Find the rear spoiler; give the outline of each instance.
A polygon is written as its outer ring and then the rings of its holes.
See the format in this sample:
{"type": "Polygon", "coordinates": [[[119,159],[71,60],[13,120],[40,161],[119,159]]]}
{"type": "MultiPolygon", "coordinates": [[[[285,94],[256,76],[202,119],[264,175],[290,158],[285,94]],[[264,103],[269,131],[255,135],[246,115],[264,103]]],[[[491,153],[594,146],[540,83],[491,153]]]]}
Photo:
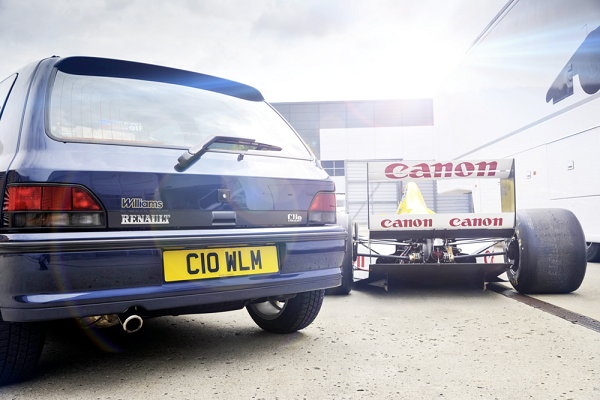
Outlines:
{"type": "MultiPolygon", "coordinates": [[[[399,239],[418,238],[452,238],[475,237],[511,237],[516,224],[515,209],[514,159],[487,159],[483,160],[421,161],[404,161],[368,162],[367,167],[367,188],[371,187],[370,183],[397,181],[411,181],[417,184],[421,181],[452,179],[500,179],[501,212],[480,214],[469,213],[451,214],[397,214],[377,215],[369,213],[369,229],[371,238],[395,238],[399,239]]],[[[367,198],[370,202],[371,193],[367,198]]]]}

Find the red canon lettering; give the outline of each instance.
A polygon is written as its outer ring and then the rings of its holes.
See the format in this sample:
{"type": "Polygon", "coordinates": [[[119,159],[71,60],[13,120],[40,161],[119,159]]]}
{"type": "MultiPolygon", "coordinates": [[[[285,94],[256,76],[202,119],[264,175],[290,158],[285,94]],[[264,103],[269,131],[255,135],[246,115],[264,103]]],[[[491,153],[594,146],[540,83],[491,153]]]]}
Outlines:
{"type": "Polygon", "coordinates": [[[384,228],[389,228],[391,223],[391,220],[387,219],[386,219],[381,222],[381,226],[384,228]]]}
{"type": "Polygon", "coordinates": [[[458,177],[466,177],[470,176],[474,172],[475,168],[473,164],[468,162],[464,162],[459,164],[456,166],[455,172],[458,177]],[[464,170],[463,168],[464,165],[464,170]]]}
{"type": "Polygon", "coordinates": [[[460,219],[458,218],[454,218],[450,220],[450,225],[454,227],[456,227],[460,225],[460,219]]]}
{"type": "Polygon", "coordinates": [[[477,176],[485,176],[486,170],[489,166],[488,176],[495,176],[495,175],[497,168],[497,162],[493,161],[488,163],[489,162],[482,161],[484,162],[477,163],[478,169],[477,176]]]}
{"type": "Polygon", "coordinates": [[[429,165],[425,163],[421,163],[414,166],[415,167],[412,171],[411,169],[410,178],[420,179],[418,178],[431,178],[431,175],[429,165]]]}
{"type": "Polygon", "coordinates": [[[444,177],[452,177],[453,164],[451,163],[441,164],[443,163],[437,163],[432,165],[434,169],[434,177],[437,178],[442,177],[442,171],[445,171],[444,177]]]}
{"type": "Polygon", "coordinates": [[[408,175],[405,174],[402,176],[397,175],[394,170],[399,167],[401,167],[400,171],[397,172],[401,172],[407,169],[408,167],[407,165],[400,163],[395,163],[387,166],[385,170],[385,174],[387,178],[394,179],[402,179],[407,177],[408,175]]]}

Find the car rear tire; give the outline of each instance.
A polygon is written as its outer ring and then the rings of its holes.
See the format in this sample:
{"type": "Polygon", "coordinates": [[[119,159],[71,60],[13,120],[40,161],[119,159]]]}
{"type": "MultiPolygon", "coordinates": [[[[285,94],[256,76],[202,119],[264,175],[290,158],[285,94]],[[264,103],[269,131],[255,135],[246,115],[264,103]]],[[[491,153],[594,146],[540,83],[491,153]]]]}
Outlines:
{"type": "Polygon", "coordinates": [[[273,333],[282,334],[291,333],[305,328],[313,322],[320,310],[323,300],[324,294],[324,290],[317,290],[308,292],[298,293],[295,297],[282,301],[270,301],[248,305],[247,309],[250,315],[257,325],[266,331],[273,333]]]}
{"type": "Polygon", "coordinates": [[[512,285],[517,291],[527,294],[558,293],[568,293],[578,289],[582,282],[586,271],[586,248],[584,234],[581,226],[575,215],[570,211],[562,209],[533,209],[517,211],[516,236],[508,246],[508,259],[513,265],[506,273],[512,285]]]}
{"type": "Polygon", "coordinates": [[[6,322],[0,320],[0,385],[3,385],[23,380],[29,376],[37,364],[43,348],[45,337],[45,327],[40,323],[26,323],[6,322]]]}
{"type": "Polygon", "coordinates": [[[587,261],[590,262],[599,262],[600,260],[600,243],[588,242],[586,244],[586,249],[587,261]]]}
{"type": "Polygon", "coordinates": [[[346,245],[346,249],[341,268],[342,274],[342,282],[340,286],[327,289],[325,294],[338,295],[346,295],[350,293],[353,287],[354,282],[353,259],[354,250],[353,249],[353,227],[352,220],[348,214],[337,214],[338,221],[338,225],[343,226],[346,230],[347,234],[346,245]]]}

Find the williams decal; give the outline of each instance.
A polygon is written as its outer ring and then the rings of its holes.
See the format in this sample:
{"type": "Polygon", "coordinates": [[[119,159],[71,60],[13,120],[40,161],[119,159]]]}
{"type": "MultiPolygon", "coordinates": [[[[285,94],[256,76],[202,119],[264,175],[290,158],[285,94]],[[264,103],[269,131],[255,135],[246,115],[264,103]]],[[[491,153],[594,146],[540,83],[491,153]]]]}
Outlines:
{"type": "Polygon", "coordinates": [[[122,198],[121,200],[122,208],[145,208],[160,209],[164,206],[162,201],[147,201],[140,198],[122,198]]]}
{"type": "Polygon", "coordinates": [[[130,224],[169,224],[170,215],[134,215],[131,214],[127,215],[121,215],[121,225],[130,224]]]}

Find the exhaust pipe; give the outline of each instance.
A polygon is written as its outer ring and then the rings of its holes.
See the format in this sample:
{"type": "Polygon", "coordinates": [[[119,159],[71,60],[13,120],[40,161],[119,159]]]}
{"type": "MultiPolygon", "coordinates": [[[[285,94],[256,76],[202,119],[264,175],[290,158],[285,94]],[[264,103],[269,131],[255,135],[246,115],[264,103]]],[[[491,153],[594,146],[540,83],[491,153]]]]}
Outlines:
{"type": "Polygon", "coordinates": [[[142,318],[136,314],[137,311],[135,306],[132,310],[127,310],[125,313],[119,314],[119,320],[125,332],[129,333],[133,333],[139,331],[143,324],[142,318]]]}

